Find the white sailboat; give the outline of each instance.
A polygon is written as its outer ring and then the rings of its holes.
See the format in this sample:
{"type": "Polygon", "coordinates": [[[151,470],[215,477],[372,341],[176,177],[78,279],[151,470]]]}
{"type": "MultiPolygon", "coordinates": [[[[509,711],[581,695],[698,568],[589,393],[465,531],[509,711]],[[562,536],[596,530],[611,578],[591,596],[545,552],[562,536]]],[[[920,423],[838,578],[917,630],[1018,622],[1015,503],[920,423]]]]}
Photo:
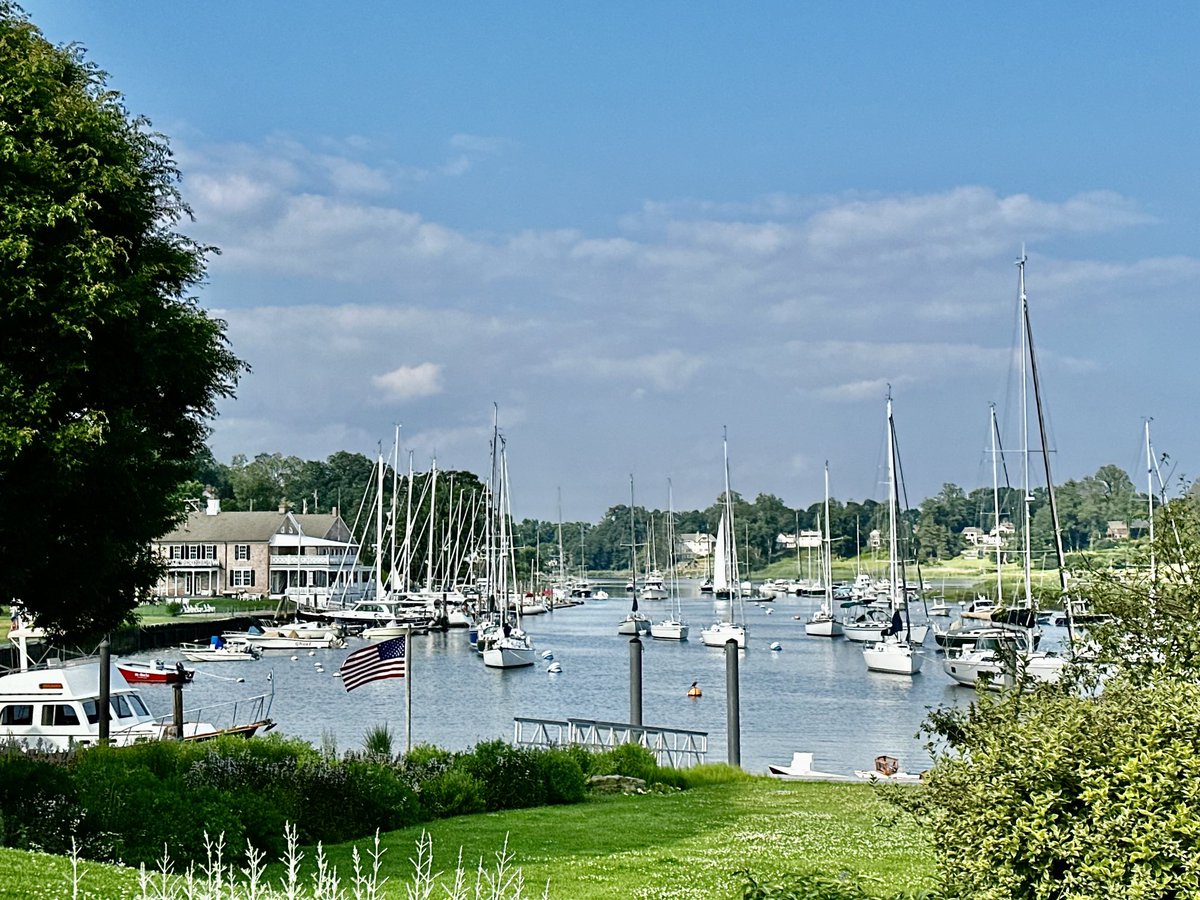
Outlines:
{"type": "MultiPolygon", "coordinates": [[[[1023,596],[1015,607],[1019,619],[1027,624],[1026,631],[992,641],[978,641],[947,649],[943,664],[944,671],[959,684],[975,686],[981,677],[987,676],[982,684],[994,689],[1015,684],[1018,679],[1045,682],[1057,682],[1067,661],[1056,654],[1035,649],[1034,628],[1037,612],[1032,589],[1032,557],[1030,541],[1031,511],[1028,501],[1024,506],[1023,539],[1023,596]]],[[[1024,252],[1018,261],[1021,334],[1021,402],[1024,496],[1031,497],[1030,469],[1028,382],[1032,378],[1049,502],[1055,540],[1062,596],[1067,597],[1064,557],[1042,411],[1040,389],[1032,338],[1024,276],[1026,258],[1024,252]]],[[[1071,637],[1070,602],[1066,604],[1069,641],[1071,637]]]]}
{"type": "Polygon", "coordinates": [[[532,638],[522,629],[521,597],[516,588],[515,565],[510,529],[511,509],[505,445],[498,431],[498,425],[494,423],[492,483],[497,489],[488,492],[491,505],[487,526],[489,530],[487,587],[492,596],[491,606],[499,611],[491,637],[482,653],[485,666],[504,669],[532,666],[536,660],[532,638]]]}
{"type": "Polygon", "coordinates": [[[905,675],[915,675],[920,671],[924,658],[918,643],[911,638],[908,621],[909,614],[908,607],[904,604],[904,615],[901,619],[901,608],[905,595],[904,587],[901,583],[897,525],[898,488],[894,423],[892,415],[892,399],[889,392],[887,400],[887,431],[889,487],[889,586],[892,605],[892,621],[879,641],[866,644],[863,649],[864,660],[868,671],[905,675]]]}
{"type": "Polygon", "coordinates": [[[670,479],[668,479],[668,505],[667,540],[669,549],[668,568],[671,581],[671,586],[668,595],[672,603],[672,612],[666,619],[652,624],[650,632],[652,638],[659,640],[670,640],[683,641],[688,639],[689,625],[682,620],[682,612],[675,572],[674,541],[673,495],[670,479]]]}
{"type": "Polygon", "coordinates": [[[733,503],[729,483],[729,471],[727,445],[727,436],[723,436],[725,489],[724,494],[724,503],[714,551],[713,596],[729,598],[729,617],[712,625],[702,631],[702,641],[707,646],[722,647],[732,639],[740,649],[745,649],[747,632],[744,622],[744,611],[738,566],[733,515],[733,503]]]}
{"type": "Polygon", "coordinates": [[[825,592],[823,602],[805,624],[805,635],[825,637],[838,637],[844,634],[843,624],[836,617],[834,611],[831,564],[831,536],[829,510],[829,477],[828,464],[826,461],[824,473],[825,492],[823,549],[822,562],[822,578],[825,592]]]}
{"type": "Polygon", "coordinates": [[[631,474],[630,481],[630,497],[631,571],[634,579],[630,582],[630,588],[632,595],[632,610],[618,626],[618,634],[635,636],[651,632],[651,623],[649,618],[639,611],[638,599],[637,570],[637,552],[633,479],[631,474]]]}

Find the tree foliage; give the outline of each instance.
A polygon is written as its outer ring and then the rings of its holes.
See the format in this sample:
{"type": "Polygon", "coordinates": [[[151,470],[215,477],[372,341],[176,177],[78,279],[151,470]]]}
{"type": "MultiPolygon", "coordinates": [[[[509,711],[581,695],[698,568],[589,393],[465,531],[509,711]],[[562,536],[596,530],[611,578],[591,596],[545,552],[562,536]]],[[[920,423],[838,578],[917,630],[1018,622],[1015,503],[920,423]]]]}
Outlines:
{"type": "Polygon", "coordinates": [[[920,799],[936,844],[944,890],[950,897],[1048,899],[1125,897],[1146,900],[1197,896],[1200,879],[1200,820],[1194,813],[1200,798],[1200,590],[1194,582],[1200,561],[1200,510],[1192,498],[1173,501],[1156,519],[1157,537],[1137,568],[1092,573],[1079,587],[1092,613],[1108,617],[1076,632],[1078,655],[1061,683],[979,697],[971,706],[933,712],[927,727],[943,746],[920,799]]]}
{"type": "Polygon", "coordinates": [[[49,630],[76,637],[100,633],[121,624],[158,577],[149,542],[168,529],[180,512],[176,492],[204,441],[217,398],[231,395],[242,365],[227,347],[223,323],[206,315],[187,294],[203,277],[206,251],[172,229],[188,212],[176,188],[177,172],[165,140],[150,130],[147,120],[130,116],[101,73],[77,48],[52,47],[14,5],[0,0],[0,320],[0,557],[0,596],[16,598],[49,630]]]}

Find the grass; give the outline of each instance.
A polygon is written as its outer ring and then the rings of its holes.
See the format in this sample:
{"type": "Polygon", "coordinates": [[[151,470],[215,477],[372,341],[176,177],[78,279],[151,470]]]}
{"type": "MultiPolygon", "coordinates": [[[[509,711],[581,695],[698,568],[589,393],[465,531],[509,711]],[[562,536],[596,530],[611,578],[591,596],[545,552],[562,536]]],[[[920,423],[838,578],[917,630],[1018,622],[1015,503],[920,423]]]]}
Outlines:
{"type": "MultiPolygon", "coordinates": [[[[879,882],[881,894],[932,887],[934,869],[931,849],[914,822],[894,816],[893,809],[877,798],[871,786],[852,784],[785,783],[764,777],[742,782],[701,787],[678,793],[606,798],[571,807],[551,807],[460,817],[426,824],[437,855],[435,869],[454,869],[459,846],[468,869],[481,859],[486,866],[505,842],[535,895],[549,879],[551,897],[584,900],[599,898],[714,898],[737,896],[739,870],[750,870],[759,878],[803,870],[818,863],[833,874],[844,870],[879,882]]],[[[398,882],[411,872],[408,860],[422,827],[385,834],[384,872],[398,882]]],[[[324,848],[339,871],[350,866],[351,844],[324,848]]]]}
{"type": "MultiPolygon", "coordinates": [[[[470,872],[480,860],[492,867],[506,842],[514,866],[521,867],[528,896],[540,896],[548,879],[550,897],[562,900],[593,900],[597,898],[731,898],[739,895],[738,870],[750,870],[759,881],[820,866],[829,874],[850,873],[878,885],[879,896],[931,888],[934,874],[933,851],[915,823],[894,813],[867,784],[782,783],[765,778],[698,787],[684,792],[603,798],[575,806],[542,808],[459,817],[382,835],[382,875],[388,878],[380,897],[403,898],[413,871],[414,848],[426,830],[434,845],[434,871],[454,871],[460,846],[464,867],[470,872]]],[[[70,859],[0,849],[0,898],[70,898],[70,859]]],[[[80,897],[133,897],[137,875],[129,870],[86,862],[80,897]]],[[[345,879],[353,870],[352,849],[368,852],[371,840],[323,848],[328,860],[345,879]]],[[[269,878],[277,886],[285,870],[278,862],[269,868],[269,878]]],[[[301,866],[311,870],[314,854],[310,847],[301,866]]]]}

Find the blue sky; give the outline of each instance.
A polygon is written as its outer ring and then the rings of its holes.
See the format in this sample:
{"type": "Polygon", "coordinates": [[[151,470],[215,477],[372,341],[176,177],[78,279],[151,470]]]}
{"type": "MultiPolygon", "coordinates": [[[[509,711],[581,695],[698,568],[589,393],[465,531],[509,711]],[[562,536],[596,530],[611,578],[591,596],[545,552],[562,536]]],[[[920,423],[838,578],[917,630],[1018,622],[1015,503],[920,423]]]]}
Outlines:
{"type": "Polygon", "coordinates": [[[796,506],[820,499],[825,458],[837,497],[881,498],[884,395],[891,383],[909,496],[989,483],[987,403],[998,403],[1009,448],[1019,444],[1014,365],[1017,252],[1028,245],[1028,290],[1049,409],[1058,481],[1116,462],[1141,482],[1141,420],[1152,415],[1155,441],[1190,476],[1200,421],[1194,414],[1200,121],[1195,105],[1200,8],[1194,4],[933,4],[647,3],[398,4],[277,2],[186,4],[39,0],[24,7],[53,42],[80,42],[128,103],[170,138],[196,218],[185,230],[221,249],[199,300],[228,322],[234,349],[254,367],[213,427],[217,458],[276,451],[311,458],[390,445],[395,421],[416,461],[484,471],[493,401],[507,436],[516,514],[555,518],[558,487],[567,519],[593,519],[625,497],[631,472],[642,503],[664,506],[669,476],[679,508],[708,505],[722,489],[720,429],[728,425],[733,489],[774,493],[796,506]]]}

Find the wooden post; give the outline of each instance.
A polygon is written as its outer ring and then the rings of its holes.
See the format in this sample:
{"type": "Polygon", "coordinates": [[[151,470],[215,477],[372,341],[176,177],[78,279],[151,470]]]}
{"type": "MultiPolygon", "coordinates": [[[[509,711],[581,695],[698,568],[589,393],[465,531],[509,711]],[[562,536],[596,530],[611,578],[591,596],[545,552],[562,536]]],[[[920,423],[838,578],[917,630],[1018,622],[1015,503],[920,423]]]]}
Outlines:
{"type": "Polygon", "coordinates": [[[99,644],[99,700],[98,737],[100,745],[107,745],[110,737],[110,697],[111,693],[110,672],[110,642],[107,635],[99,644]]]}
{"type": "Polygon", "coordinates": [[[184,735],[184,720],[183,683],[183,678],[178,678],[172,683],[173,691],[173,715],[174,735],[176,739],[182,740],[184,735]]]}

